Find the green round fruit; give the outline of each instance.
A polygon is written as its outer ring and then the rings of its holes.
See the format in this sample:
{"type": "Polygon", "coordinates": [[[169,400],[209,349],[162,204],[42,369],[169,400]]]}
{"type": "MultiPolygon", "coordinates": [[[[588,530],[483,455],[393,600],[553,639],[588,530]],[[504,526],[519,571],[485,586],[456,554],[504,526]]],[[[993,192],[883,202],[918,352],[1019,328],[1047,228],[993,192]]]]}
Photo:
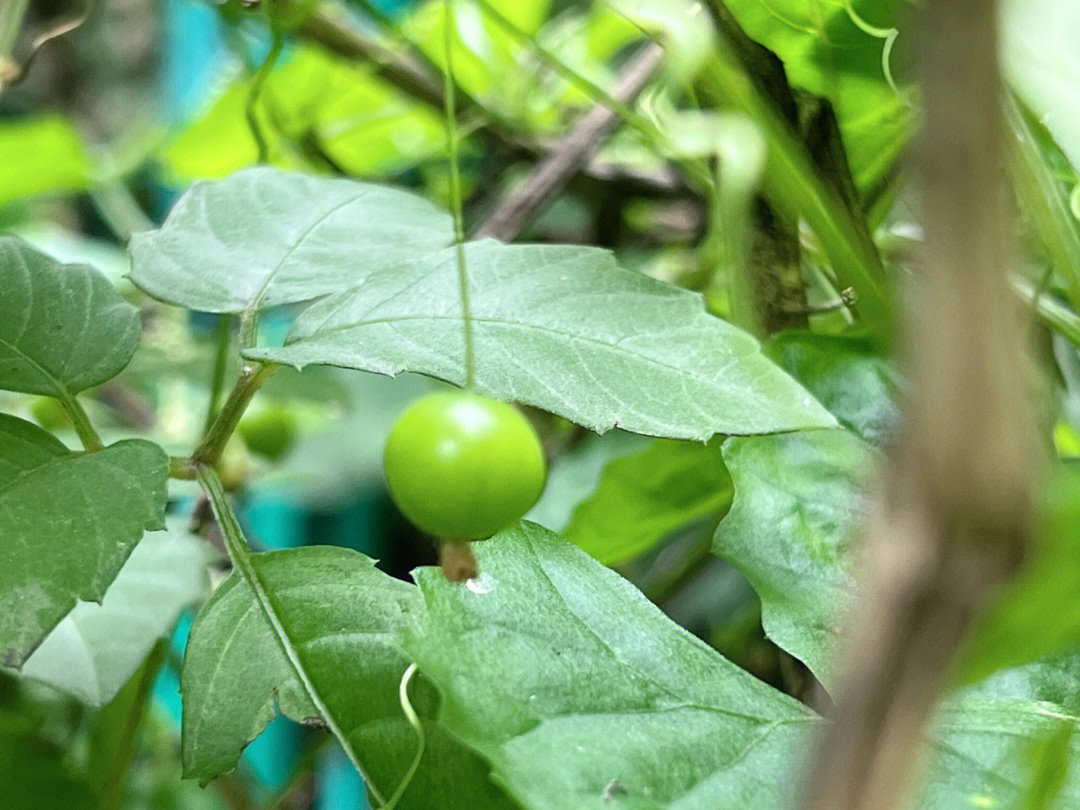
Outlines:
{"type": "Polygon", "coordinates": [[[240,422],[237,429],[244,443],[252,453],[272,461],[280,459],[294,444],[297,432],[296,418],[288,408],[276,405],[270,405],[259,410],[245,415],[240,422]]]}
{"type": "Polygon", "coordinates": [[[525,514],[537,500],[544,486],[546,466],[541,442],[530,422],[513,406],[464,391],[430,393],[415,402],[397,419],[384,450],[384,470],[392,497],[406,517],[418,527],[443,539],[470,540],[489,537],[525,514]]]}

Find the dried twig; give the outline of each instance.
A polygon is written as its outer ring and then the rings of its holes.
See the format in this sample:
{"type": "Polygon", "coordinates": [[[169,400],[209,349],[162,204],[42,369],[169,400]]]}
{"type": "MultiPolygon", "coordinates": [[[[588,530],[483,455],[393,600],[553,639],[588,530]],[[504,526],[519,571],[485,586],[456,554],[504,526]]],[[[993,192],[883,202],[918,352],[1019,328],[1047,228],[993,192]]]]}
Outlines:
{"type": "MultiPolygon", "coordinates": [[[[599,102],[583,116],[554,152],[536,167],[495,209],[475,231],[473,238],[493,237],[508,242],[514,240],[528,223],[562,191],[570,180],[587,166],[591,158],[606,137],[613,131],[619,120],[618,114],[599,102]]],[[[631,102],[647,83],[662,62],[664,48],[650,41],[635,55],[621,74],[612,93],[621,102],[631,102]]]]}
{"type": "Polygon", "coordinates": [[[1002,137],[996,45],[996,4],[987,0],[929,0],[921,14],[925,129],[919,157],[927,233],[924,276],[906,316],[906,340],[912,396],[903,431],[894,452],[883,495],[868,528],[867,559],[855,621],[847,679],[840,691],[836,721],[824,739],[802,807],[814,810],[888,810],[904,803],[921,740],[921,730],[935,703],[954,651],[987,590],[1014,570],[1026,547],[1031,512],[1034,436],[1016,370],[1023,363],[1016,301],[1008,294],[1009,226],[1002,183],[1002,137]]]}

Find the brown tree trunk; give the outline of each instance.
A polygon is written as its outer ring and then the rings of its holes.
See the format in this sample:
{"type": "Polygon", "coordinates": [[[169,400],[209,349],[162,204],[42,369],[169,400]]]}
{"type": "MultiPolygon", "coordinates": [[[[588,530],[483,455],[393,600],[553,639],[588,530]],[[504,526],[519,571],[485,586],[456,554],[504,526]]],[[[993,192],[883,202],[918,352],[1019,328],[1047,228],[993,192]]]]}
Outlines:
{"type": "Polygon", "coordinates": [[[868,526],[860,603],[851,618],[851,650],[847,678],[839,692],[836,718],[822,742],[802,804],[808,810],[882,810],[903,806],[920,745],[922,729],[935,704],[953,654],[987,590],[1010,574],[1023,556],[1030,524],[1033,472],[1039,465],[1023,388],[1023,355],[1018,313],[1007,289],[1011,229],[1002,181],[1002,128],[996,42],[996,4],[990,0],[928,0],[920,18],[925,125],[918,157],[927,241],[923,265],[910,293],[901,340],[912,388],[905,422],[888,467],[882,492],[868,526]]]}

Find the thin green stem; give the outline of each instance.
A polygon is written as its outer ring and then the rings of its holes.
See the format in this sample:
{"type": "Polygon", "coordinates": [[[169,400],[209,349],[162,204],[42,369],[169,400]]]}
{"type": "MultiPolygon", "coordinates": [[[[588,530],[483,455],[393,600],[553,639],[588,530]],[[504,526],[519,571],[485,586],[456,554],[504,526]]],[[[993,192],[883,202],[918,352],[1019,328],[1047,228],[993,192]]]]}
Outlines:
{"type": "Polygon", "coordinates": [[[74,395],[64,391],[57,398],[65,410],[72,422],[77,435],[86,451],[96,451],[102,449],[103,445],[101,438],[91,423],[85,411],[74,395]]]}
{"type": "Polygon", "coordinates": [[[418,740],[418,747],[414,758],[394,793],[390,798],[379,810],[393,810],[396,806],[407,789],[420,765],[426,745],[426,738],[423,726],[408,696],[408,687],[417,670],[417,665],[413,663],[405,670],[399,686],[399,698],[401,706],[407,720],[416,733],[418,740]]]}
{"type": "Polygon", "coordinates": [[[232,316],[228,314],[218,315],[218,320],[215,332],[215,358],[211,381],[210,392],[204,426],[204,434],[208,433],[213,422],[224,386],[225,375],[228,362],[228,354],[231,330],[232,316]]]}
{"type": "Polygon", "coordinates": [[[199,482],[206,494],[222,534],[229,558],[249,588],[255,601],[268,625],[279,649],[306,696],[330,731],[338,741],[349,760],[364,779],[371,793],[379,803],[383,804],[384,800],[361,764],[351,743],[327,706],[309,675],[272,602],[268,591],[257,569],[240,524],[229,502],[217,473],[204,463],[197,466],[199,482]]]}
{"type": "Polygon", "coordinates": [[[453,0],[444,0],[444,44],[446,64],[444,74],[444,107],[447,130],[450,171],[450,192],[456,249],[456,259],[462,314],[465,349],[465,389],[471,389],[475,381],[475,339],[472,319],[464,243],[463,202],[459,161],[459,135],[456,122],[454,73],[452,56],[455,26],[453,0]]]}
{"type": "Polygon", "coordinates": [[[181,480],[195,480],[197,477],[197,472],[195,464],[191,458],[171,456],[169,460],[170,464],[169,475],[170,478],[181,480]]]}
{"type": "Polygon", "coordinates": [[[204,465],[214,465],[219,461],[225,445],[234,431],[251,399],[261,386],[279,367],[275,364],[249,363],[244,366],[231,393],[207,431],[203,441],[192,456],[193,462],[204,465]]]}
{"type": "Polygon", "coordinates": [[[1080,316],[1068,307],[1053,297],[1043,294],[1039,288],[1023,277],[1014,275],[1011,280],[1013,288],[1026,303],[1031,306],[1038,317],[1048,326],[1075,346],[1080,347],[1080,316]]]}
{"type": "Polygon", "coordinates": [[[139,680],[120,733],[120,740],[115,757],[109,767],[100,793],[99,806],[100,810],[113,810],[121,805],[127,775],[135,754],[136,734],[144,716],[153,685],[166,659],[166,642],[160,639],[155,645],[140,671],[139,680]]]}
{"type": "Polygon", "coordinates": [[[269,146],[257,117],[257,105],[266,81],[273,69],[276,62],[282,51],[284,44],[284,37],[282,33],[274,29],[271,49],[257,71],[252,82],[245,107],[245,112],[248,124],[257,146],[257,163],[266,163],[269,158],[269,146]]]}

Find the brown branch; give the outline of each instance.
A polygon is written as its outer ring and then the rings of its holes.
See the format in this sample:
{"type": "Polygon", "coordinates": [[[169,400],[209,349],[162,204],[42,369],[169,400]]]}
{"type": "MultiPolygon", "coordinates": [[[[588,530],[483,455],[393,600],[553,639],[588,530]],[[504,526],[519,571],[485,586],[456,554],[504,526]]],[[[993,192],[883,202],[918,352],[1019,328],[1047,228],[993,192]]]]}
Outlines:
{"type": "Polygon", "coordinates": [[[1034,434],[1016,371],[1023,363],[1018,313],[1008,290],[1011,231],[1002,184],[1002,128],[997,67],[995,3],[990,0],[928,0],[921,19],[925,128],[917,162],[922,185],[927,238],[922,279],[906,315],[906,355],[913,393],[902,434],[894,450],[883,494],[868,525],[867,557],[856,610],[846,679],[839,691],[836,722],[825,735],[802,807],[812,810],[887,810],[904,804],[925,721],[934,707],[955,649],[988,589],[1009,575],[1021,559],[1027,543],[1032,506],[1034,434]]]}
{"type": "MultiPolygon", "coordinates": [[[[586,167],[594,153],[619,122],[619,115],[601,102],[590,109],[562,140],[560,146],[542,162],[505,198],[476,230],[472,238],[492,237],[508,242],[513,241],[527,224],[561,192],[572,178],[586,167]]],[[[648,82],[663,60],[663,47],[650,41],[637,53],[620,75],[611,95],[621,102],[631,102],[648,82]]]]}

